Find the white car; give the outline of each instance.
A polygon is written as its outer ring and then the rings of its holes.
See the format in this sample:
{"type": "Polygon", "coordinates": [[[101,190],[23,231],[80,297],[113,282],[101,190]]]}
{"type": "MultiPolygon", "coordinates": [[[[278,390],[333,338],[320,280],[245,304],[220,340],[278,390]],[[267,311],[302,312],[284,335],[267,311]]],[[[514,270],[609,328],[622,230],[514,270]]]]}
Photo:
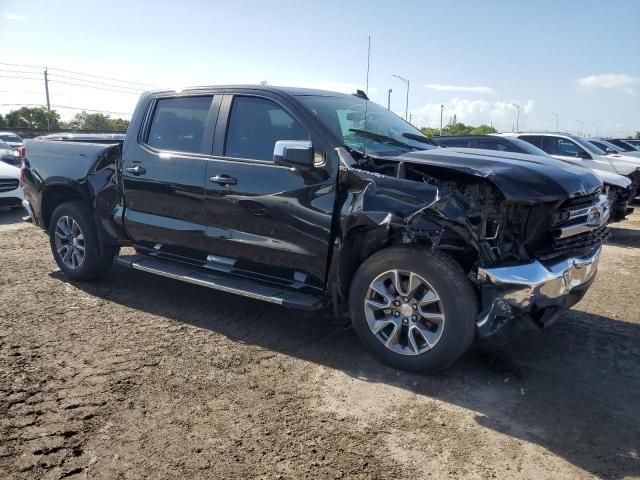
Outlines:
{"type": "Polygon", "coordinates": [[[500,135],[515,137],[524,140],[541,149],[553,157],[562,160],[577,163],[593,170],[601,170],[628,177],[631,181],[634,194],[640,193],[640,158],[621,155],[608,155],[585,139],[574,135],[559,133],[504,133],[500,135]]]}
{"type": "Polygon", "coordinates": [[[595,138],[589,138],[588,141],[609,155],[613,156],[615,158],[619,157],[620,155],[632,157],[640,158],[640,151],[629,148],[628,150],[622,150],[621,147],[605,139],[595,138]]]}
{"type": "Polygon", "coordinates": [[[8,164],[13,166],[20,167],[20,158],[18,152],[12,148],[9,144],[1,140],[0,141],[0,161],[8,164]]]}
{"type": "Polygon", "coordinates": [[[23,193],[23,189],[20,185],[20,169],[14,166],[1,162],[0,163],[0,207],[22,208],[22,202],[24,197],[23,193]]]}

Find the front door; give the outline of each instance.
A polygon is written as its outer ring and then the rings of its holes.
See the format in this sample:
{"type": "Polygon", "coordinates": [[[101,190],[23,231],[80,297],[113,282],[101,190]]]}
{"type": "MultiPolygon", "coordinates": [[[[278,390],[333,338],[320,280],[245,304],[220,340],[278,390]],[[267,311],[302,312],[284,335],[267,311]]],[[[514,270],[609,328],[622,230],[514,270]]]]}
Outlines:
{"type": "Polygon", "coordinates": [[[126,142],[123,154],[123,180],[126,206],[124,220],[127,233],[136,243],[173,253],[202,251],[206,250],[204,197],[207,156],[211,148],[216,111],[212,95],[178,96],[155,99],[152,105],[149,120],[137,142],[126,142]]]}
{"type": "Polygon", "coordinates": [[[308,131],[296,117],[276,99],[266,96],[228,95],[223,100],[216,130],[215,156],[207,163],[206,205],[207,243],[210,260],[277,280],[322,288],[324,284],[336,190],[336,172],[323,163],[324,156],[315,143],[318,167],[308,172],[273,164],[274,143],[279,140],[312,140],[308,131]]]}

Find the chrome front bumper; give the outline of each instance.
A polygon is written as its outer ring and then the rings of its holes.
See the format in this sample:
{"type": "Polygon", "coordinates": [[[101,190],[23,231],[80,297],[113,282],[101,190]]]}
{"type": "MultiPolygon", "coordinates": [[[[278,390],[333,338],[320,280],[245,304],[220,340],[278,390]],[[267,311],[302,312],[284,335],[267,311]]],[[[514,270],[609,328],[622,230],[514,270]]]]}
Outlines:
{"type": "Polygon", "coordinates": [[[580,300],[596,274],[602,247],[598,248],[587,256],[569,258],[550,265],[535,261],[529,263],[510,266],[478,269],[476,281],[483,293],[483,310],[477,320],[478,336],[490,335],[506,322],[503,320],[523,316],[533,320],[528,314],[539,313],[548,310],[556,314],[562,309],[570,307],[580,300]],[[497,318],[502,318],[503,322],[497,322],[497,318]]]}

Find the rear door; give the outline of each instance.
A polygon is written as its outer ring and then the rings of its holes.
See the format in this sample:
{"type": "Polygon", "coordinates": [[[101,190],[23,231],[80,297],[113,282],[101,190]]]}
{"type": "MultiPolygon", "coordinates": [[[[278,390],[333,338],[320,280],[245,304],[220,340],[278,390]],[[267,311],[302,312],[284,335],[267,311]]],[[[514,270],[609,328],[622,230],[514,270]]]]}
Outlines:
{"type": "Polygon", "coordinates": [[[148,114],[137,141],[126,142],[123,154],[123,179],[126,207],[124,220],[127,233],[137,243],[172,253],[196,256],[206,249],[204,196],[207,158],[211,148],[217,106],[213,95],[185,95],[155,98],[149,106],[148,114]]]}
{"type": "Polygon", "coordinates": [[[231,266],[235,269],[258,274],[274,280],[323,288],[329,248],[333,208],[336,196],[336,170],[326,164],[322,150],[304,124],[295,106],[269,91],[254,94],[240,93],[225,95],[221,106],[216,132],[214,155],[207,165],[206,202],[207,243],[210,261],[214,264],[231,266]],[[315,144],[317,168],[307,172],[273,164],[274,143],[279,140],[310,140],[315,144]]]}

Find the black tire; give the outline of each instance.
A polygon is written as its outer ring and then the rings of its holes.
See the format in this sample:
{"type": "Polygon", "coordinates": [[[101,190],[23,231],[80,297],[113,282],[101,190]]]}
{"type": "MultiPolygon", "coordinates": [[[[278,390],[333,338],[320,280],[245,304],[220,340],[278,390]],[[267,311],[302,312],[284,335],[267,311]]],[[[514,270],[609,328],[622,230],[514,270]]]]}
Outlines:
{"type": "Polygon", "coordinates": [[[113,264],[113,260],[118,251],[117,247],[101,244],[93,218],[91,210],[87,204],[81,201],[73,201],[59,205],[52,213],[49,224],[49,230],[50,244],[53,256],[56,262],[65,276],[74,281],[86,281],[95,279],[105,275],[113,264]],[[76,268],[70,268],[64,262],[62,256],[58,253],[55,242],[56,225],[61,218],[66,216],[76,221],[83,235],[85,252],[83,262],[76,268]]]}
{"type": "Polygon", "coordinates": [[[379,360],[384,363],[399,369],[423,373],[434,373],[446,368],[455,362],[471,345],[475,336],[475,320],[478,310],[478,302],[475,290],[458,263],[444,253],[415,247],[391,247],[380,251],[373,255],[360,266],[352,281],[349,297],[349,303],[353,327],[364,346],[379,360]],[[365,301],[371,282],[382,273],[394,269],[409,271],[417,274],[429,283],[439,296],[441,305],[445,315],[445,321],[440,338],[430,350],[413,355],[405,355],[387,348],[371,330],[365,315],[365,301]]]}

